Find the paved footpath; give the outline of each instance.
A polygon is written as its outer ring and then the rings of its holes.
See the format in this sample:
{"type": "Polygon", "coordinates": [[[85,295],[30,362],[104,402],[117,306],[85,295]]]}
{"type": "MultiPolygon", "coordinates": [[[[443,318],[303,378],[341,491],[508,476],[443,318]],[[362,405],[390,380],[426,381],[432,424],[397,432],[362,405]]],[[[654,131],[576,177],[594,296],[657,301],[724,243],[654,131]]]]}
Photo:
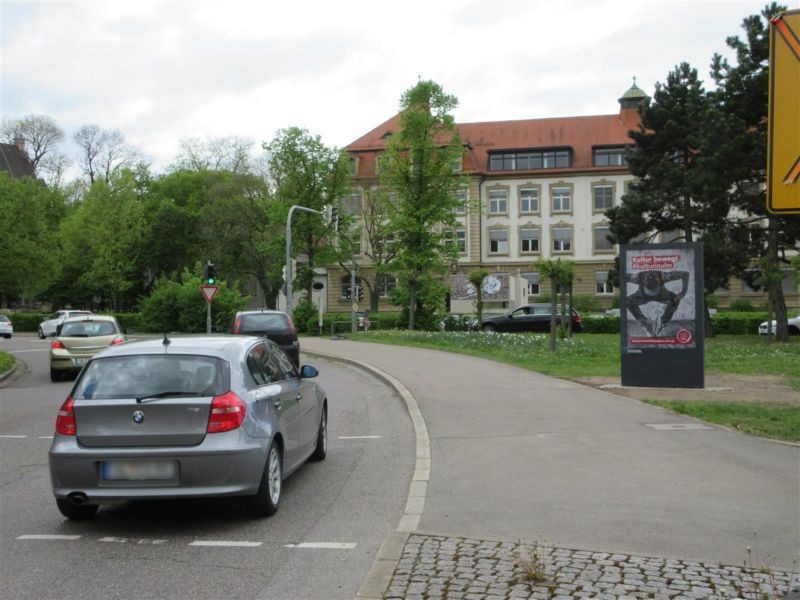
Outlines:
{"type": "Polygon", "coordinates": [[[302,349],[368,365],[403,391],[417,434],[417,468],[412,476],[406,513],[395,532],[390,533],[361,597],[422,598],[575,598],[579,597],[696,598],[754,597],[774,584],[778,596],[799,582],[797,558],[800,553],[800,448],[747,436],[589,387],[486,360],[444,352],[324,338],[302,338],[302,349]],[[755,567],[770,566],[762,581],[740,568],[748,558],[755,567]],[[551,549],[543,553],[544,539],[551,549]]]}

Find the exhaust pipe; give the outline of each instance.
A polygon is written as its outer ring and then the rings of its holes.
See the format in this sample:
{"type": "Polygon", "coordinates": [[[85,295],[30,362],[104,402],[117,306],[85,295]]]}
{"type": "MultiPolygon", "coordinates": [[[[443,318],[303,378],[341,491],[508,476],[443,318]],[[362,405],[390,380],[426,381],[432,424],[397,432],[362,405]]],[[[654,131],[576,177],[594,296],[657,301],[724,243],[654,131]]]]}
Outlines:
{"type": "Polygon", "coordinates": [[[72,492],[67,497],[70,502],[75,505],[78,506],[88,503],[88,498],[86,494],[82,492],[72,492]]]}

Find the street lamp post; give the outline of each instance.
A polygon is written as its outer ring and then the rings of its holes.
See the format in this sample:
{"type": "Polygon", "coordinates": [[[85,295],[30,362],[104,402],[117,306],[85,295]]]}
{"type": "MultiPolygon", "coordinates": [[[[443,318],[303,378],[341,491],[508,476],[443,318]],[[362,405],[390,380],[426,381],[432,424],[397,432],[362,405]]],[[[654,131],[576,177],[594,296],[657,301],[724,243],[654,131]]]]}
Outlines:
{"type": "Polygon", "coordinates": [[[296,209],[307,212],[325,216],[325,212],[312,209],[298,205],[293,205],[290,209],[287,219],[286,230],[286,252],[285,281],[284,292],[286,296],[286,312],[291,318],[292,314],[292,296],[293,292],[292,287],[291,252],[292,237],[291,234],[291,223],[293,214],[296,209]]]}

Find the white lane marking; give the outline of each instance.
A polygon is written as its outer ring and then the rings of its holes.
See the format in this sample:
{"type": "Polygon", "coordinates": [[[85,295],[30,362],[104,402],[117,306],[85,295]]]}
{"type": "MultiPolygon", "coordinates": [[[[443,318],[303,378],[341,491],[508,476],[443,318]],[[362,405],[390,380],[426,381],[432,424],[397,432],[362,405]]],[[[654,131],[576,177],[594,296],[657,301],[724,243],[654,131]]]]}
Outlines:
{"type": "Polygon", "coordinates": [[[52,439],[55,437],[53,436],[39,436],[39,439],[52,439]]]}
{"type": "Polygon", "coordinates": [[[22,353],[39,352],[44,352],[49,351],[49,348],[44,348],[42,349],[33,349],[23,350],[9,351],[9,354],[18,354],[22,353]]]}
{"type": "Polygon", "coordinates": [[[58,535],[36,534],[30,534],[28,535],[22,535],[15,539],[20,540],[76,540],[82,537],[79,535],[58,535]]]}
{"type": "Polygon", "coordinates": [[[232,541],[204,541],[200,540],[189,543],[190,546],[219,547],[256,547],[261,546],[263,542],[232,541]]]}
{"type": "Polygon", "coordinates": [[[99,542],[114,543],[132,543],[142,545],[148,544],[151,545],[157,545],[165,543],[168,540],[162,539],[131,538],[119,537],[104,537],[99,540],[99,542]]]}
{"type": "Polygon", "coordinates": [[[21,439],[26,438],[29,436],[25,435],[0,435],[0,438],[4,438],[21,439]]]}
{"type": "Polygon", "coordinates": [[[338,439],[343,440],[349,440],[370,439],[379,439],[383,436],[377,435],[365,435],[363,436],[339,436],[338,439]]]}
{"type": "Polygon", "coordinates": [[[355,543],[338,543],[319,542],[315,543],[287,544],[283,546],[287,548],[308,549],[335,549],[348,550],[356,548],[357,544],[355,543]]]}

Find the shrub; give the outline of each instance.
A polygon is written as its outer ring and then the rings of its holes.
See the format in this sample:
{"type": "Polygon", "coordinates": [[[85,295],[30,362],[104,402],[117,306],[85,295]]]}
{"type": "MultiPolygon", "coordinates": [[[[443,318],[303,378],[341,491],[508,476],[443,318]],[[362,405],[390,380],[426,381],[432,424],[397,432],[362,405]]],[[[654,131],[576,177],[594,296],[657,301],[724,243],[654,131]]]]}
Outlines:
{"type": "Polygon", "coordinates": [[[766,320],[766,312],[724,312],[711,315],[711,320],[712,326],[716,334],[757,334],[759,325],[766,320]]]}
{"type": "Polygon", "coordinates": [[[755,309],[750,300],[744,299],[737,299],[731,302],[728,310],[732,312],[754,312],[755,309]]]}
{"type": "Polygon", "coordinates": [[[292,312],[292,318],[298,333],[316,333],[318,330],[318,307],[309,300],[304,298],[297,303],[292,312]]]}
{"type": "Polygon", "coordinates": [[[590,315],[582,317],[583,333],[620,333],[620,317],[613,315],[590,315]]]}
{"type": "MultiPolygon", "coordinates": [[[[186,269],[183,274],[183,284],[168,280],[161,280],[149,297],[140,300],[141,314],[141,327],[143,331],[163,332],[202,333],[206,331],[207,305],[199,289],[201,282],[200,277],[191,275],[186,269]]],[[[234,284],[233,288],[229,287],[226,282],[221,282],[217,293],[211,307],[212,325],[212,332],[225,331],[236,312],[244,308],[247,298],[241,296],[238,291],[238,285],[234,284]]]]}
{"type": "Polygon", "coordinates": [[[12,322],[15,333],[28,332],[34,332],[38,331],[38,324],[47,319],[51,313],[35,312],[21,312],[11,313],[7,313],[7,315],[12,322]]]}
{"type": "Polygon", "coordinates": [[[573,296],[573,308],[582,314],[587,313],[598,312],[602,310],[601,304],[599,300],[590,294],[577,294],[573,296]]]}
{"type": "Polygon", "coordinates": [[[450,314],[445,317],[443,323],[445,331],[468,331],[470,322],[478,317],[476,317],[469,315],[464,315],[450,314]]]}

